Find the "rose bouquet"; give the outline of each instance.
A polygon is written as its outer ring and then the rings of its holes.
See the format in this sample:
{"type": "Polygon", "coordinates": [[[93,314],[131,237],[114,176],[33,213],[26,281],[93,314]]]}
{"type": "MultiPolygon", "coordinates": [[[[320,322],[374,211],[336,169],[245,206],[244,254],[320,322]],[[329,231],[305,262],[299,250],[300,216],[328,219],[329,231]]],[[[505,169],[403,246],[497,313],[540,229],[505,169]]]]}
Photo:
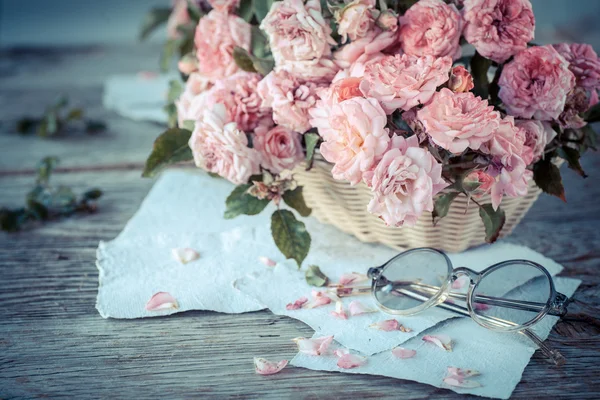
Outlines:
{"type": "Polygon", "coordinates": [[[582,152],[596,147],[596,136],[589,123],[599,120],[600,60],[592,48],[584,44],[563,44],[540,46],[533,44],[535,20],[530,0],[328,0],[208,0],[210,8],[187,2],[188,15],[196,15],[192,52],[182,57],[179,67],[186,81],[183,87],[173,83],[169,97],[173,100],[173,126],[157,139],[143,175],[149,176],[168,163],[193,160],[198,167],[238,185],[226,200],[226,218],[260,213],[271,201],[278,207],[272,216],[272,237],[283,254],[301,264],[310,248],[310,236],[293,212],[282,208],[282,202],[306,217],[310,212],[292,172],[295,168],[310,168],[316,154],[331,164],[332,178],[369,187],[372,199],[363,207],[391,227],[413,226],[424,212],[431,212],[435,221],[445,216],[456,197],[464,194],[479,211],[489,243],[497,238],[505,221],[502,198],[526,196],[531,179],[545,192],[566,199],[556,158],[564,159],[572,169],[585,178],[579,159],[582,152]],[[484,195],[492,197],[488,205],[480,201],[484,195]]]}

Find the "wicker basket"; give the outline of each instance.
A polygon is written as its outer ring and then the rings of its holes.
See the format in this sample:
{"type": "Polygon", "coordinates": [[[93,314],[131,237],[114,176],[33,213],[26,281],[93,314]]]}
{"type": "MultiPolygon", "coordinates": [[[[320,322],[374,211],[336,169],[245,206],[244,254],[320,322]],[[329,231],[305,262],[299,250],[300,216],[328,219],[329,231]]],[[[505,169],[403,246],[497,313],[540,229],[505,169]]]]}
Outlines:
{"type": "MultiPolygon", "coordinates": [[[[353,235],[363,242],[379,242],[399,250],[420,247],[431,247],[450,252],[459,252],[471,247],[485,243],[484,227],[479,215],[478,207],[472,202],[467,208],[467,196],[461,195],[454,200],[447,216],[439,221],[437,225],[433,226],[431,213],[425,212],[414,227],[388,227],[377,217],[367,212],[367,205],[371,198],[370,190],[363,184],[352,186],[347,182],[334,180],[331,174],[331,165],[320,159],[316,159],[311,171],[306,171],[302,165],[293,172],[299,184],[304,187],[303,192],[307,205],[313,209],[313,214],[319,221],[332,225],[345,232],[353,235]]],[[[510,234],[536,200],[541,192],[532,180],[529,185],[529,192],[525,197],[519,198],[504,197],[502,207],[506,214],[506,222],[501,233],[501,237],[510,234]]],[[[479,200],[484,203],[490,203],[489,195],[479,200]]]]}

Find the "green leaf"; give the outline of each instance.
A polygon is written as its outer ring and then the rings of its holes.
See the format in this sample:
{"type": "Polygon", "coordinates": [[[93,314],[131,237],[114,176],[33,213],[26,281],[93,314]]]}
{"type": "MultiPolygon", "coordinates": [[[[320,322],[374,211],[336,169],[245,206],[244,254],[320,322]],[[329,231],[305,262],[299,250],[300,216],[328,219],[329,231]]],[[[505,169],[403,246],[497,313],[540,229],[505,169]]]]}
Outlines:
{"type": "Polygon", "coordinates": [[[41,220],[47,220],[49,217],[49,213],[48,208],[44,205],[34,200],[27,200],[27,211],[34,219],[41,220]]]}
{"type": "Polygon", "coordinates": [[[578,173],[581,177],[587,178],[587,174],[584,171],[580,163],[580,154],[578,150],[570,147],[562,146],[564,147],[558,149],[557,152],[560,157],[567,161],[569,167],[578,173]]]}
{"type": "Polygon", "coordinates": [[[432,213],[432,220],[434,227],[438,223],[440,219],[446,216],[450,208],[450,205],[459,194],[458,192],[450,192],[452,193],[447,193],[439,196],[435,201],[434,205],[434,209],[432,213]]]}
{"type": "Polygon", "coordinates": [[[254,15],[253,2],[253,0],[242,0],[238,11],[238,15],[247,22],[251,21],[254,15]]]}
{"type": "Polygon", "coordinates": [[[491,243],[495,242],[498,238],[506,220],[505,212],[499,207],[495,212],[491,204],[485,204],[481,206],[480,205],[479,214],[484,224],[485,229],[486,237],[485,239],[487,243],[491,243]]]}
{"type": "Polygon", "coordinates": [[[238,185],[226,199],[226,210],[224,216],[225,219],[231,219],[241,215],[257,215],[268,205],[269,201],[268,199],[259,199],[249,194],[248,193],[248,189],[253,185],[249,184],[245,184],[241,185],[238,185]]]}
{"type": "Polygon", "coordinates": [[[66,118],[68,120],[66,121],[78,120],[82,118],[83,116],[83,109],[79,108],[73,108],[75,109],[71,109],[66,118]]]}
{"type": "Polygon", "coordinates": [[[312,211],[306,204],[304,200],[303,193],[303,188],[299,186],[295,189],[291,191],[286,191],[283,196],[283,199],[286,204],[297,211],[303,218],[309,216],[312,211]]]}
{"type": "Polygon", "coordinates": [[[271,72],[273,70],[274,66],[274,60],[271,58],[262,58],[252,57],[253,61],[253,65],[256,71],[262,75],[265,76],[271,72]]]}
{"type": "Polygon", "coordinates": [[[535,163],[533,167],[534,179],[536,185],[546,193],[557,197],[566,202],[565,191],[562,182],[562,180],[559,168],[551,162],[551,157],[547,154],[545,158],[535,163]]]}
{"type": "Polygon", "coordinates": [[[258,22],[259,23],[263,20],[268,13],[271,8],[271,7],[274,2],[274,0],[254,0],[253,4],[254,8],[254,12],[258,22]]]}
{"type": "Polygon", "coordinates": [[[196,22],[196,26],[199,21],[204,15],[203,11],[199,8],[195,1],[188,0],[188,7],[187,5],[188,14],[192,20],[196,22]]]}
{"type": "Polygon", "coordinates": [[[322,272],[318,266],[314,265],[310,265],[306,271],[305,276],[306,282],[310,285],[314,286],[319,287],[325,286],[329,280],[327,276],[322,272]]]}
{"type": "Polygon", "coordinates": [[[106,124],[104,122],[96,120],[87,120],[86,123],[86,128],[85,128],[87,133],[93,134],[105,131],[107,128],[106,124]]]}
{"type": "Polygon", "coordinates": [[[272,214],[271,221],[271,228],[272,236],[278,248],[287,259],[295,259],[299,268],[306,257],[310,248],[311,240],[310,234],[306,231],[305,224],[297,220],[291,211],[287,210],[277,210],[272,214]]]}
{"type": "Polygon", "coordinates": [[[4,208],[0,209],[0,229],[7,232],[15,232],[20,230],[22,224],[25,222],[26,216],[25,210],[21,208],[21,209],[12,210],[4,208]]]}
{"type": "Polygon", "coordinates": [[[155,140],[152,152],[148,158],[142,176],[145,177],[152,177],[161,169],[170,164],[179,162],[192,160],[193,156],[191,150],[187,144],[191,136],[191,132],[185,129],[171,128],[163,133],[155,140]]]}
{"type": "Polygon", "coordinates": [[[600,102],[599,102],[589,109],[584,115],[584,120],[588,122],[589,123],[596,122],[600,121],[600,102]]]}
{"type": "Polygon", "coordinates": [[[177,106],[173,103],[169,103],[164,106],[163,109],[167,115],[168,119],[168,120],[167,124],[169,128],[177,128],[178,122],[177,106]]]}
{"type": "Polygon", "coordinates": [[[474,85],[473,91],[475,95],[479,96],[486,101],[488,98],[488,91],[489,83],[487,73],[489,69],[492,64],[492,61],[480,55],[479,53],[475,52],[475,53],[471,60],[471,73],[473,77],[474,85]]]}
{"type": "Polygon", "coordinates": [[[96,200],[100,198],[103,194],[103,192],[99,189],[90,189],[83,194],[82,198],[87,201],[90,200],[96,200]]]}
{"type": "Polygon", "coordinates": [[[593,128],[589,123],[580,129],[583,135],[584,135],[581,153],[582,154],[589,148],[596,151],[598,148],[598,138],[597,134],[593,128]]]}
{"type": "Polygon", "coordinates": [[[396,3],[396,11],[400,13],[400,14],[404,14],[408,9],[418,2],[418,0],[397,0],[396,3]]]}
{"type": "Polygon", "coordinates": [[[146,14],[144,18],[140,29],[139,40],[143,41],[157,28],[163,24],[166,23],[171,13],[171,8],[153,8],[146,14]]]}
{"type": "Polygon", "coordinates": [[[258,26],[253,25],[251,35],[251,44],[252,54],[256,57],[263,57],[267,56],[268,39],[262,31],[258,26]]]}
{"type": "Polygon", "coordinates": [[[192,132],[195,128],[195,121],[193,120],[187,120],[183,121],[183,128],[188,130],[192,132]]]}
{"type": "Polygon", "coordinates": [[[72,189],[68,187],[64,186],[59,186],[56,190],[52,192],[51,203],[52,207],[60,208],[64,208],[74,206],[76,200],[76,196],[72,189]]]}
{"type": "Polygon", "coordinates": [[[18,133],[24,134],[28,133],[32,133],[31,132],[36,125],[40,123],[40,121],[41,120],[33,118],[25,117],[17,121],[16,129],[18,133]]]}
{"type": "Polygon", "coordinates": [[[244,71],[249,72],[257,72],[256,67],[255,69],[252,56],[244,49],[240,47],[234,47],[233,56],[234,60],[238,67],[244,71]]]}
{"type": "Polygon", "coordinates": [[[183,91],[183,87],[180,81],[175,79],[170,81],[169,82],[169,88],[167,94],[167,101],[170,103],[174,102],[179,98],[183,91]]]}
{"type": "Polygon", "coordinates": [[[59,157],[45,157],[38,163],[37,168],[37,177],[36,182],[39,184],[47,184],[49,181],[52,172],[56,166],[59,162],[59,157]]]}
{"type": "Polygon", "coordinates": [[[160,69],[164,72],[168,71],[176,52],[180,45],[180,40],[174,39],[170,39],[165,42],[163,47],[160,59],[160,69]]]}
{"type": "Polygon", "coordinates": [[[315,150],[317,146],[321,139],[321,137],[316,133],[308,132],[303,135],[305,143],[306,153],[306,170],[310,170],[313,166],[315,150]]]}

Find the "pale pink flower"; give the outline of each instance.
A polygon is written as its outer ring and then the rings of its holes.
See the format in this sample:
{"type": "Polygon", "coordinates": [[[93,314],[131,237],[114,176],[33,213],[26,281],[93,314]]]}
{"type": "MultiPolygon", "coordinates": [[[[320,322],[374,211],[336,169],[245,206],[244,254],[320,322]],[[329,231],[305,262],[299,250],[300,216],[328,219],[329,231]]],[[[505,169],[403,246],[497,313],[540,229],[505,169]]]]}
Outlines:
{"type": "Polygon", "coordinates": [[[317,100],[316,91],[318,87],[315,83],[302,80],[286,71],[275,72],[271,71],[258,85],[258,92],[262,99],[262,106],[265,108],[272,108],[273,112],[273,120],[277,124],[297,132],[303,133],[310,129],[309,115],[308,110],[315,106],[317,100]]]}
{"type": "Polygon", "coordinates": [[[353,273],[344,274],[340,277],[339,284],[343,286],[350,285],[351,285],[369,280],[368,276],[367,275],[355,272],[351,272],[353,273]]]}
{"type": "Polygon", "coordinates": [[[534,39],[535,20],[530,0],[465,0],[463,9],[464,27],[463,34],[466,40],[476,48],[477,52],[483,56],[499,63],[503,63],[513,55],[527,48],[527,43],[534,39]]]}
{"type": "Polygon", "coordinates": [[[388,320],[380,321],[376,323],[371,324],[369,327],[379,330],[387,332],[395,331],[410,332],[413,330],[405,327],[396,320],[394,319],[390,319],[388,320]]]}
{"type": "Polygon", "coordinates": [[[542,158],[543,159],[544,151],[548,143],[552,141],[556,134],[549,123],[535,120],[516,120],[515,122],[518,127],[524,129],[526,138],[524,145],[531,149],[533,157],[532,162],[536,162],[542,158]]]}
{"type": "Polygon", "coordinates": [[[195,250],[191,248],[172,248],[172,255],[174,259],[182,264],[186,264],[199,258],[200,257],[199,253],[195,250]]]}
{"type": "Polygon", "coordinates": [[[485,142],[489,140],[499,125],[500,115],[487,101],[477,97],[472,92],[455,93],[446,88],[442,88],[440,92],[436,93],[429,104],[417,111],[418,118],[422,123],[427,133],[436,144],[455,154],[459,154],[468,148],[476,150],[485,142]]]}
{"type": "Polygon", "coordinates": [[[361,301],[353,300],[349,305],[349,311],[351,316],[356,316],[369,313],[377,312],[377,310],[373,308],[367,307],[360,302],[361,301]]]}
{"type": "Polygon", "coordinates": [[[432,343],[444,350],[450,352],[452,351],[452,340],[449,336],[442,334],[438,334],[440,335],[426,335],[422,337],[422,340],[428,342],[432,343]]]}
{"type": "Polygon", "coordinates": [[[309,0],[305,2],[301,0],[284,0],[273,3],[269,12],[261,23],[260,27],[268,36],[271,50],[277,66],[281,66],[289,62],[308,61],[318,60],[331,54],[330,46],[335,45],[335,42],[331,36],[332,32],[328,22],[322,17],[320,0],[309,0]]]}
{"type": "Polygon", "coordinates": [[[569,64],[569,69],[575,76],[577,85],[591,91],[595,91],[600,90],[600,59],[592,47],[587,44],[571,44],[564,43],[552,45],[560,55],[564,57],[569,64]]]}
{"type": "Polygon", "coordinates": [[[528,194],[528,184],[533,176],[533,171],[526,169],[527,166],[523,159],[514,154],[508,162],[506,166],[490,166],[486,172],[495,179],[490,191],[493,209],[497,210],[501,202],[504,195],[511,197],[522,197],[528,194]]]}
{"type": "Polygon", "coordinates": [[[177,108],[178,126],[183,129],[185,120],[195,120],[202,115],[193,105],[196,99],[199,95],[212,87],[211,82],[199,74],[194,72],[189,76],[184,88],[183,92],[175,102],[176,110],[177,108]]]}
{"type": "Polygon", "coordinates": [[[330,314],[336,318],[344,320],[348,320],[348,316],[344,308],[343,302],[341,301],[336,301],[335,311],[331,311],[330,314]]]}
{"type": "Polygon", "coordinates": [[[288,364],[288,360],[283,360],[279,362],[272,362],[262,358],[254,357],[255,372],[258,374],[265,375],[270,375],[275,374],[281,371],[288,364]]]}
{"type": "Polygon", "coordinates": [[[250,50],[251,34],[251,25],[236,15],[221,12],[214,9],[201,19],[196,29],[194,41],[198,63],[198,70],[205,77],[213,81],[225,78],[235,73],[240,70],[233,58],[233,51],[235,47],[240,47],[248,51],[250,50]]]}
{"type": "Polygon", "coordinates": [[[372,30],[368,32],[365,36],[349,43],[339,48],[333,55],[335,63],[342,69],[348,68],[360,59],[365,61],[370,60],[373,56],[378,54],[382,51],[393,45],[397,42],[398,35],[398,31],[383,30],[375,25],[372,30]]]}
{"type": "Polygon", "coordinates": [[[462,22],[460,14],[454,5],[449,5],[440,0],[420,0],[408,9],[406,13],[400,18],[400,36],[402,50],[407,54],[418,56],[430,56],[439,57],[448,56],[454,59],[460,58],[461,50],[459,42],[462,30],[462,22]]]}
{"type": "MultiPolygon", "coordinates": [[[[480,197],[490,192],[495,180],[494,178],[485,172],[480,170],[476,170],[468,174],[463,180],[463,186],[468,193],[475,197],[480,197]]],[[[470,280],[466,278],[461,277],[452,283],[452,289],[459,289],[470,280]]]]}
{"type": "Polygon", "coordinates": [[[467,92],[474,88],[474,84],[472,75],[468,72],[464,66],[459,65],[453,68],[451,72],[450,77],[448,84],[449,89],[455,92],[467,92]]]}
{"type": "Polygon", "coordinates": [[[326,337],[313,338],[309,339],[301,337],[292,339],[298,347],[298,351],[307,355],[320,356],[326,354],[327,351],[331,343],[333,342],[334,336],[324,336],[326,337]]]}
{"type": "Polygon", "coordinates": [[[148,311],[160,311],[172,309],[178,309],[179,306],[176,300],[170,293],[166,292],[156,292],[145,305],[145,309],[148,311]]]}
{"type": "Polygon", "coordinates": [[[372,168],[378,161],[386,150],[390,141],[388,129],[386,128],[387,118],[385,113],[376,99],[370,98],[354,97],[329,107],[317,107],[311,110],[311,125],[317,128],[324,141],[320,147],[321,153],[326,160],[334,164],[332,171],[334,179],[347,180],[354,185],[361,181],[363,172],[372,168]]]}
{"type": "Polygon", "coordinates": [[[326,293],[314,290],[311,293],[312,299],[313,300],[303,305],[303,308],[307,309],[311,309],[319,307],[330,304],[331,303],[331,299],[326,293]]]}
{"type": "Polygon", "coordinates": [[[227,110],[223,104],[217,104],[211,109],[205,109],[202,118],[195,121],[195,128],[189,142],[194,158],[196,166],[217,174],[236,184],[246,183],[250,176],[259,173],[259,165],[260,155],[256,150],[248,147],[248,140],[245,133],[238,129],[235,122],[227,122],[227,110]]]}
{"type": "Polygon", "coordinates": [[[344,354],[338,359],[337,366],[344,369],[351,369],[359,367],[365,365],[368,358],[357,355],[351,354],[344,354]]]}
{"type": "Polygon", "coordinates": [[[495,157],[503,166],[509,166],[514,154],[520,158],[528,165],[533,160],[533,152],[531,148],[525,146],[526,135],[526,131],[515,124],[514,117],[508,115],[501,120],[498,128],[490,140],[481,147],[481,151],[488,153],[495,157]]]}
{"type": "Polygon", "coordinates": [[[392,354],[396,357],[402,359],[406,359],[414,357],[415,354],[416,356],[416,351],[411,349],[408,349],[400,347],[395,347],[397,348],[392,349],[392,354]]]}
{"type": "Polygon", "coordinates": [[[307,61],[292,61],[276,66],[274,70],[277,72],[286,71],[300,79],[319,84],[326,84],[332,81],[332,80],[339,71],[339,67],[333,60],[328,57],[324,57],[319,59],[307,61]]]}
{"type": "Polygon", "coordinates": [[[291,170],[304,159],[304,155],[300,138],[300,134],[280,125],[273,128],[262,126],[256,127],[253,139],[254,148],[258,151],[261,156],[261,165],[270,171],[276,174],[286,169],[291,170]]]}
{"type": "Polygon", "coordinates": [[[389,226],[414,226],[423,212],[433,210],[433,197],[448,185],[442,177],[442,167],[427,150],[419,147],[417,137],[414,135],[406,139],[400,136],[394,137],[391,147],[374,169],[365,173],[363,177],[373,193],[373,197],[368,206],[368,211],[378,216],[389,226]]]}
{"type": "Polygon", "coordinates": [[[342,38],[342,43],[346,43],[349,38],[352,42],[362,37],[366,36],[373,26],[374,22],[373,11],[375,7],[376,0],[352,0],[351,2],[345,5],[343,9],[335,13],[335,18],[338,25],[338,32],[342,38]]]}
{"type": "Polygon", "coordinates": [[[366,96],[377,98],[387,114],[391,114],[397,109],[408,110],[416,106],[428,103],[436,91],[437,87],[447,82],[452,64],[452,59],[448,57],[435,58],[431,56],[425,56],[421,57],[404,54],[405,55],[386,56],[381,58],[376,62],[370,62],[366,64],[363,78],[359,88],[366,96]]]}
{"type": "Polygon", "coordinates": [[[558,118],[565,106],[567,96],[575,86],[575,77],[569,69],[569,65],[563,57],[551,46],[534,46],[517,54],[512,61],[505,65],[498,83],[500,88],[499,95],[505,106],[508,114],[518,117],[529,119],[530,118],[547,121],[558,118]]]}
{"type": "Polygon", "coordinates": [[[208,0],[208,2],[211,6],[214,9],[221,12],[225,12],[230,13],[237,9],[238,8],[240,4],[240,0],[208,0]]]}
{"type": "Polygon", "coordinates": [[[170,15],[167,21],[167,37],[170,39],[175,39],[179,38],[182,34],[177,30],[178,26],[187,24],[190,20],[187,8],[188,6],[188,0],[174,0],[173,3],[173,7],[170,15]]]}
{"type": "Polygon", "coordinates": [[[381,12],[376,21],[377,26],[385,30],[386,31],[390,31],[395,32],[398,28],[399,23],[397,15],[392,11],[388,9],[388,10],[381,12]]]}
{"type": "Polygon", "coordinates": [[[287,304],[286,307],[287,310],[297,310],[302,308],[302,306],[308,302],[308,300],[305,296],[301,297],[292,303],[287,304]]]}

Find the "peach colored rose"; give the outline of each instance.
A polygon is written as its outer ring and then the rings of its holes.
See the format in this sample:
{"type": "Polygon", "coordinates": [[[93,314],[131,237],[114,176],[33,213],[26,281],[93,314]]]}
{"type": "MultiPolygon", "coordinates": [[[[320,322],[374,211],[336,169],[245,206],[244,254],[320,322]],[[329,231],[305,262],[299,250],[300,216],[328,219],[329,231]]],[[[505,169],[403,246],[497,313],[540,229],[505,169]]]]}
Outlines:
{"type": "Polygon", "coordinates": [[[516,120],[515,122],[518,127],[524,129],[526,138],[524,145],[531,150],[532,156],[532,162],[536,162],[542,158],[543,158],[545,148],[553,139],[556,135],[556,133],[548,122],[545,122],[533,120],[516,120]]]}
{"type": "Polygon", "coordinates": [[[225,12],[230,13],[234,11],[238,8],[240,4],[240,0],[208,0],[208,2],[211,6],[214,9],[221,12],[225,12]]]}
{"type": "Polygon", "coordinates": [[[465,0],[462,12],[465,25],[463,34],[468,43],[472,44],[480,55],[502,64],[513,55],[527,48],[527,43],[534,39],[535,20],[530,0],[465,0]]]}
{"type": "Polygon", "coordinates": [[[301,0],[284,0],[273,3],[269,12],[261,23],[260,27],[268,36],[271,49],[277,66],[281,66],[289,62],[308,61],[315,61],[331,54],[330,46],[335,45],[335,42],[331,36],[332,32],[328,22],[323,17],[321,11],[321,4],[319,0],[309,0],[305,2],[301,0]]]}
{"type": "Polygon", "coordinates": [[[551,46],[534,46],[517,54],[511,62],[507,63],[504,67],[498,83],[500,88],[499,94],[509,114],[526,119],[532,118],[546,121],[558,118],[565,106],[567,96],[575,86],[575,78],[573,74],[568,68],[568,64],[562,56],[551,46]]]}
{"type": "Polygon", "coordinates": [[[304,155],[300,138],[300,134],[282,126],[277,126],[273,128],[269,128],[264,126],[259,126],[255,131],[253,142],[254,147],[261,156],[261,165],[273,173],[277,174],[286,169],[291,170],[303,160],[304,155]]]}
{"type": "Polygon", "coordinates": [[[375,8],[375,0],[352,0],[351,2],[345,5],[343,9],[335,13],[335,19],[338,24],[338,34],[340,34],[342,38],[342,43],[346,43],[348,38],[352,41],[365,36],[371,29],[375,21],[373,15],[373,11],[375,8]]]}
{"type": "Polygon", "coordinates": [[[340,68],[345,69],[349,67],[360,59],[364,62],[368,61],[373,56],[388,48],[397,42],[398,35],[398,31],[385,31],[375,25],[372,30],[367,33],[367,35],[341,47],[334,53],[333,57],[335,62],[340,68]]]}
{"type": "Polygon", "coordinates": [[[533,172],[527,169],[524,160],[514,154],[509,161],[510,166],[504,166],[496,167],[492,165],[487,169],[487,173],[495,179],[490,190],[493,209],[497,210],[501,202],[504,195],[511,197],[522,197],[528,194],[528,184],[533,176],[533,172]]]}
{"type": "Polygon", "coordinates": [[[576,85],[584,88],[590,91],[595,91],[600,90],[600,59],[592,47],[587,44],[571,44],[563,43],[552,46],[557,50],[559,54],[563,56],[569,64],[569,69],[575,75],[576,81],[576,85]]]}
{"type": "Polygon", "coordinates": [[[440,0],[420,0],[408,9],[404,16],[400,17],[400,36],[402,50],[407,54],[418,56],[424,56],[428,55],[436,57],[448,56],[456,59],[460,57],[461,51],[459,42],[462,30],[462,22],[460,14],[454,5],[449,5],[440,0]]]}
{"type": "Polygon", "coordinates": [[[527,166],[533,160],[533,150],[529,147],[525,146],[526,135],[526,131],[515,124],[514,117],[508,115],[501,120],[498,128],[494,133],[490,141],[481,146],[480,150],[493,156],[505,166],[510,166],[510,162],[514,160],[514,156],[521,158],[527,166]]]}
{"type": "Polygon", "coordinates": [[[180,37],[181,33],[177,30],[178,26],[187,24],[190,20],[187,9],[188,5],[187,0],[174,0],[172,10],[167,21],[167,37],[170,39],[176,39],[180,37]]]}
{"type": "Polygon", "coordinates": [[[317,128],[324,141],[320,147],[321,153],[326,160],[335,164],[332,170],[333,178],[341,180],[348,180],[353,185],[358,183],[362,178],[362,174],[373,167],[379,160],[388,147],[390,141],[388,129],[386,128],[387,118],[385,113],[376,99],[370,98],[354,97],[328,107],[320,107],[319,103],[310,111],[311,117],[311,125],[317,128]]]}
{"type": "Polygon", "coordinates": [[[429,104],[417,111],[417,115],[431,139],[434,143],[456,154],[460,153],[469,148],[476,150],[484,143],[491,139],[500,122],[500,114],[496,111],[485,101],[470,92],[460,93],[454,93],[446,88],[442,88],[440,92],[436,93],[429,104]]]}
{"type": "Polygon", "coordinates": [[[246,50],[250,51],[251,27],[252,26],[239,17],[232,14],[212,10],[205,16],[201,19],[196,29],[194,41],[197,50],[196,55],[198,59],[198,70],[204,76],[214,81],[228,77],[239,71],[239,69],[232,57],[234,47],[240,47],[246,50]]]}
{"type": "Polygon", "coordinates": [[[452,61],[450,57],[435,58],[431,56],[418,57],[405,54],[404,55],[386,56],[375,62],[366,63],[363,79],[360,85],[360,89],[367,97],[377,98],[388,115],[398,109],[408,110],[416,106],[428,103],[434,94],[437,88],[448,80],[452,61]]]}
{"type": "Polygon", "coordinates": [[[263,108],[272,108],[273,112],[273,119],[275,123],[297,132],[303,133],[310,129],[309,115],[308,110],[315,106],[317,100],[316,91],[318,87],[315,83],[301,80],[286,71],[279,72],[270,72],[258,85],[258,92],[262,100],[262,104],[263,108]]]}
{"type": "Polygon", "coordinates": [[[423,212],[433,210],[433,197],[448,185],[442,178],[442,166],[426,149],[420,148],[417,137],[413,136],[406,138],[396,135],[392,140],[392,146],[383,156],[374,169],[365,173],[364,178],[367,185],[371,187],[373,197],[368,206],[368,211],[380,217],[388,226],[414,226],[423,212]]]}
{"type": "Polygon", "coordinates": [[[450,78],[448,84],[449,89],[455,92],[467,92],[473,89],[474,85],[473,78],[470,73],[466,70],[464,66],[460,66],[460,65],[453,68],[451,72],[450,78]]]}
{"type": "Polygon", "coordinates": [[[236,184],[246,183],[250,176],[260,172],[259,163],[260,157],[257,151],[248,147],[248,141],[245,132],[238,130],[235,122],[227,123],[227,113],[225,107],[221,104],[217,104],[211,109],[205,108],[202,117],[196,121],[194,130],[189,142],[189,146],[192,150],[196,166],[219,175],[236,184]]]}

